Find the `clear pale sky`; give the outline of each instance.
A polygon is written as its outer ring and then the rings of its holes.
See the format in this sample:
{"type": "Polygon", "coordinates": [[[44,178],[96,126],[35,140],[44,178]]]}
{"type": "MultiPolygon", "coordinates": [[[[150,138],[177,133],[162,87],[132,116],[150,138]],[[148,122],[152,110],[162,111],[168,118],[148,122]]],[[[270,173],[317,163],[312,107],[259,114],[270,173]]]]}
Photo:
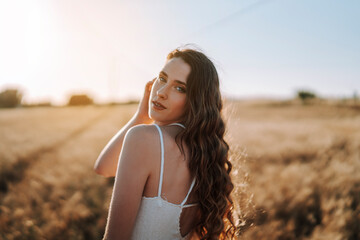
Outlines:
{"type": "Polygon", "coordinates": [[[189,43],[194,44],[203,50],[215,63],[221,78],[221,87],[223,95],[228,97],[249,98],[265,97],[282,98],[292,97],[298,89],[310,90],[323,97],[351,97],[356,92],[360,94],[360,0],[252,0],[224,1],[200,0],[196,1],[182,0],[145,0],[141,1],[101,0],[1,0],[0,8],[0,91],[10,87],[20,88],[26,102],[49,101],[56,105],[65,104],[71,94],[85,93],[93,97],[99,103],[114,100],[140,99],[146,82],[156,76],[163,66],[167,53],[179,46],[189,43]]]}

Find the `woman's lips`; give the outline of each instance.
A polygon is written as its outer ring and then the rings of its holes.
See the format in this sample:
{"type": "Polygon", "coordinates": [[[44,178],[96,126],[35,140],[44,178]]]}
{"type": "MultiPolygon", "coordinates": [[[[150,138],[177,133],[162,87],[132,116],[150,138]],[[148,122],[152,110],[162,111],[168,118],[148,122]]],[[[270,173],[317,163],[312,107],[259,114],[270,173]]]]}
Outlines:
{"type": "Polygon", "coordinates": [[[162,104],[156,101],[152,101],[152,105],[154,109],[158,110],[162,110],[166,109],[162,104]]]}

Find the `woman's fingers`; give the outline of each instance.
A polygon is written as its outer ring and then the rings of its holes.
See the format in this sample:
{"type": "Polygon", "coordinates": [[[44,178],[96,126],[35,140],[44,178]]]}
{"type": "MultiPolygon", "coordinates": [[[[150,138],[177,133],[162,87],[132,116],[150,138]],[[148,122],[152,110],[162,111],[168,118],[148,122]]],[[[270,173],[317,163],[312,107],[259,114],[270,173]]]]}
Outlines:
{"type": "Polygon", "coordinates": [[[155,77],[154,80],[153,78],[150,82],[149,80],[146,85],[146,88],[150,93],[152,85],[156,79],[155,77]]]}

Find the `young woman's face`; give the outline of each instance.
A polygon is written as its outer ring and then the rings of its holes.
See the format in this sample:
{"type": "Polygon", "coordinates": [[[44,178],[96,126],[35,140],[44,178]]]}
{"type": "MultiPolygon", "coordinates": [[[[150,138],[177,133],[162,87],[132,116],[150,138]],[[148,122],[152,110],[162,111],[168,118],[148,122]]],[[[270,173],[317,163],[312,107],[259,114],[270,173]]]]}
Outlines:
{"type": "Polygon", "coordinates": [[[191,67],[185,62],[180,58],[173,58],[168,60],[163,68],[160,72],[152,87],[149,102],[149,115],[151,119],[153,119],[156,124],[161,125],[166,125],[175,122],[181,121],[183,114],[185,110],[186,92],[186,88],[187,78],[191,71],[191,67]],[[157,103],[163,105],[158,107],[157,103]]]}

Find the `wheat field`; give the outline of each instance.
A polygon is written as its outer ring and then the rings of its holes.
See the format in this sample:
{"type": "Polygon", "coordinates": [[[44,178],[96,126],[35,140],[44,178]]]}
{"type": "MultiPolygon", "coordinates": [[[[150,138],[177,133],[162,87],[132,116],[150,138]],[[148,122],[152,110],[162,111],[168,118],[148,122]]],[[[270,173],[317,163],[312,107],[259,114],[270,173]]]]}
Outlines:
{"type": "MultiPolygon", "coordinates": [[[[239,239],[360,239],[360,109],[351,106],[322,103],[304,105],[293,102],[248,101],[229,101],[225,102],[223,114],[227,125],[226,139],[230,146],[230,158],[234,166],[232,176],[236,187],[233,193],[233,200],[236,206],[235,211],[239,217],[239,239]]],[[[70,107],[52,107],[0,109],[0,239],[8,240],[19,239],[66,239],[81,240],[102,239],[112,190],[113,178],[105,178],[94,173],[93,168],[94,163],[101,150],[114,134],[129,120],[136,110],[137,104],[131,105],[70,107]]]]}

